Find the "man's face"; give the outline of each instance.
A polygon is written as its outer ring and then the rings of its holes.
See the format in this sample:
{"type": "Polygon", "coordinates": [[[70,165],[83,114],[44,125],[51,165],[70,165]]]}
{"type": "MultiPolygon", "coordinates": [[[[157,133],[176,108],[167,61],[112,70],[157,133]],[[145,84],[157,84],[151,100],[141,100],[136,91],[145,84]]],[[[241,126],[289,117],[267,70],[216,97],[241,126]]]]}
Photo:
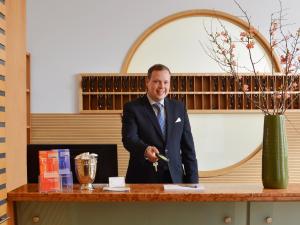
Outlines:
{"type": "Polygon", "coordinates": [[[160,71],[153,71],[150,79],[148,78],[146,82],[147,87],[148,91],[148,95],[155,101],[159,101],[163,99],[168,95],[170,87],[170,73],[166,70],[162,70],[160,71]]]}

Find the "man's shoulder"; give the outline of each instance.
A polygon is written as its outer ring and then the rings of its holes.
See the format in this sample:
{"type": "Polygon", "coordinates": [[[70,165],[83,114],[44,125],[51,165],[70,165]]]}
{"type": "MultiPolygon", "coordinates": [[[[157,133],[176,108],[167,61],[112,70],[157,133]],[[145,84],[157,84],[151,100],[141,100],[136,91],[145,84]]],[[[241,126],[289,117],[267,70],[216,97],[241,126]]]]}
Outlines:
{"type": "Polygon", "coordinates": [[[145,102],[145,95],[144,95],[142,96],[141,96],[135,99],[124,104],[124,108],[128,108],[135,107],[139,105],[143,105],[145,102]]]}
{"type": "Polygon", "coordinates": [[[178,101],[180,100],[172,99],[168,98],[167,100],[170,106],[173,107],[175,107],[178,108],[176,107],[183,108],[185,107],[183,103],[184,102],[178,101]]]}

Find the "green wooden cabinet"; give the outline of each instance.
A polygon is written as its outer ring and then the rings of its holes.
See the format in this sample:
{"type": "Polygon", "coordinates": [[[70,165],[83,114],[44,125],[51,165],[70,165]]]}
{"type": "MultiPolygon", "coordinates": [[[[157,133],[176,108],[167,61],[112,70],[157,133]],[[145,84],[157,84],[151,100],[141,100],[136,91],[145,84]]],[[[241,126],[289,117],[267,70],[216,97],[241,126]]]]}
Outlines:
{"type": "Polygon", "coordinates": [[[268,224],[277,225],[299,225],[300,223],[300,203],[298,202],[253,202],[251,203],[250,204],[250,214],[249,218],[250,220],[249,225],[264,225],[268,224]]]}
{"type": "Polygon", "coordinates": [[[170,203],[162,202],[142,203],[144,202],[128,203],[115,203],[111,202],[103,203],[104,202],[92,203],[42,202],[17,202],[17,225],[32,225],[34,224],[45,225],[123,225],[127,224],[134,225],[222,225],[226,224],[239,225],[247,225],[247,202],[197,202],[193,203],[183,202],[170,203]]]}
{"type": "Polygon", "coordinates": [[[133,202],[129,203],[123,202],[118,203],[114,202],[77,203],[65,202],[17,202],[17,225],[99,225],[122,225],[126,224],[135,225],[220,225],[228,224],[235,225],[264,225],[268,224],[277,225],[299,225],[300,217],[300,202],[174,202],[133,202]]]}

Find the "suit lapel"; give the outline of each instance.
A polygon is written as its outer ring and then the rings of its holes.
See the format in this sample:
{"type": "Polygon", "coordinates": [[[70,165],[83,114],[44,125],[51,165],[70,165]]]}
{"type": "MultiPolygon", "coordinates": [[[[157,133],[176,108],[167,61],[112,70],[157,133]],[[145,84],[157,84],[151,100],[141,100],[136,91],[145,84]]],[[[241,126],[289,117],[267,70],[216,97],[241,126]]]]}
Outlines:
{"type": "Polygon", "coordinates": [[[143,97],[144,107],[143,106],[144,110],[144,111],[150,121],[150,122],[154,127],[156,131],[163,141],[164,141],[164,140],[161,129],[160,128],[157,118],[154,111],[153,110],[152,106],[150,104],[146,95],[143,97]]]}
{"type": "Polygon", "coordinates": [[[170,138],[171,131],[172,127],[173,115],[171,112],[172,112],[172,108],[169,102],[169,99],[165,98],[165,103],[164,101],[166,113],[166,141],[165,139],[166,143],[167,143],[167,142],[170,138]]]}

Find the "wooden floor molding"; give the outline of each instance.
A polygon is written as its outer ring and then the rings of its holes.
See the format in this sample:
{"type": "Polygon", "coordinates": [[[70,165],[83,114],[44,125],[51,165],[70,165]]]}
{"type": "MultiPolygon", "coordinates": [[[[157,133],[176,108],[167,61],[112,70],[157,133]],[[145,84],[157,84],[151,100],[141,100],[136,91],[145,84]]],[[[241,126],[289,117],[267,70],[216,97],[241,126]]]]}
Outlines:
{"type": "MultiPolygon", "coordinates": [[[[129,155],[122,145],[121,134],[121,114],[32,114],[31,123],[32,128],[31,139],[31,143],[36,144],[40,143],[47,144],[77,144],[81,143],[100,144],[117,144],[118,150],[118,158],[119,176],[124,176],[126,172],[129,155]]],[[[289,174],[291,183],[300,183],[300,112],[290,112],[286,114],[287,118],[286,125],[289,148],[289,174]]],[[[230,183],[241,182],[247,183],[254,182],[261,182],[261,151],[256,156],[230,173],[216,177],[206,178],[199,178],[203,182],[232,182],[230,183]]]]}

